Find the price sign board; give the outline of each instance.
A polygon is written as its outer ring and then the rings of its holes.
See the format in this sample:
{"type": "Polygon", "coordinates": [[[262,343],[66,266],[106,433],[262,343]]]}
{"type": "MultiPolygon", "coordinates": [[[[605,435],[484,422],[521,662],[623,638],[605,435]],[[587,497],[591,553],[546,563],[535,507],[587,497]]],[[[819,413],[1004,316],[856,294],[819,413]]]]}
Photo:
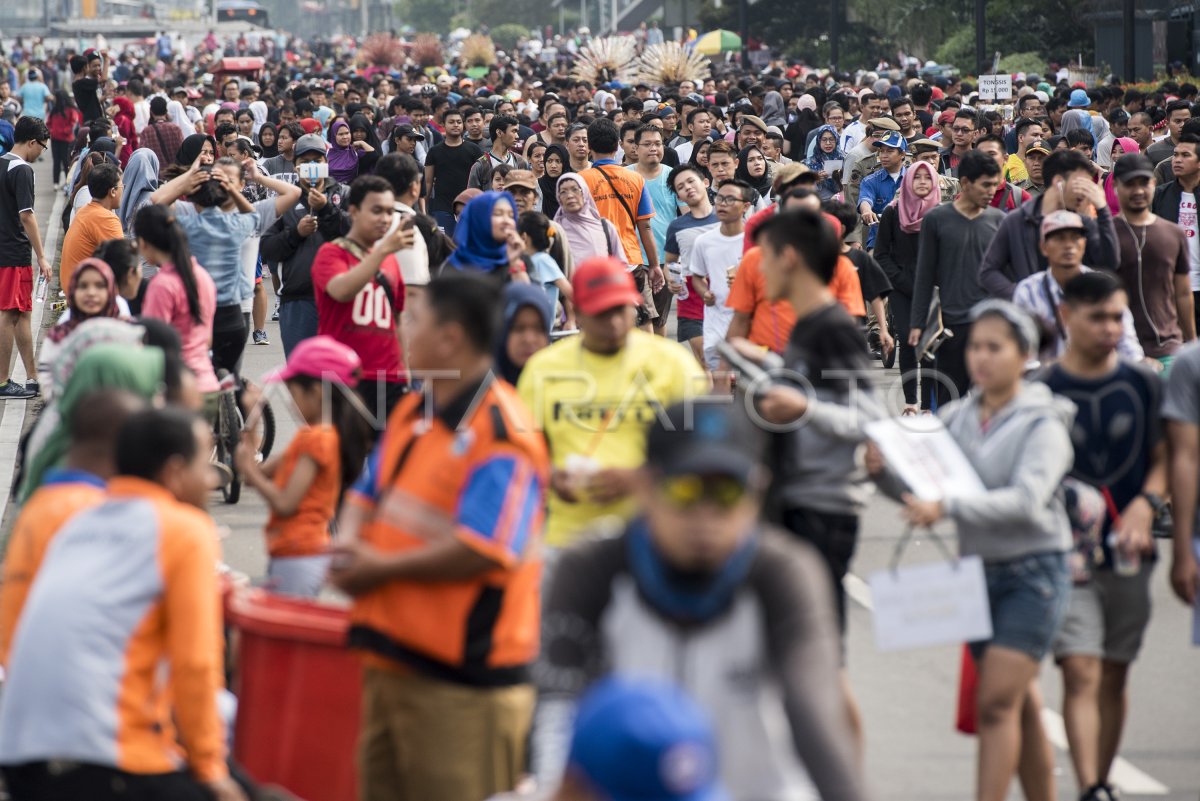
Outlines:
{"type": "Polygon", "coordinates": [[[979,75],[979,97],[983,100],[1011,100],[1013,96],[1012,77],[1007,74],[979,75]]]}

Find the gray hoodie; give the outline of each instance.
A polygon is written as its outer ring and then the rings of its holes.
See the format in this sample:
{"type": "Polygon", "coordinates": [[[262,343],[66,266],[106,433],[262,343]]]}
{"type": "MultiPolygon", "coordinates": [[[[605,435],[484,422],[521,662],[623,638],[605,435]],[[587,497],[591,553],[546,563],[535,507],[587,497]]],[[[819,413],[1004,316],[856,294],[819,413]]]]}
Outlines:
{"type": "Polygon", "coordinates": [[[1071,533],[1060,489],[1062,478],[1071,470],[1075,457],[1069,433],[1077,407],[1070,401],[1054,394],[1043,384],[1026,382],[1012,402],[992,417],[985,430],[980,423],[980,394],[973,393],[944,407],[939,415],[988,490],[984,495],[948,499],[945,505],[947,516],[956,522],[962,555],[979,555],[987,562],[1005,561],[1036,553],[1067,551],[1071,546],[1071,533]]]}

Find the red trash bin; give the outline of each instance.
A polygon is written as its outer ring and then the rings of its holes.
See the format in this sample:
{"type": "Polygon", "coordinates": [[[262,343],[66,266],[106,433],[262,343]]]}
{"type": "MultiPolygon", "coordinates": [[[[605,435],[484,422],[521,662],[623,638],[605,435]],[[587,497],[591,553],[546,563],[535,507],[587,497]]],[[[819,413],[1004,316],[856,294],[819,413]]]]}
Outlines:
{"type": "Polygon", "coordinates": [[[307,801],[356,801],[355,749],[360,723],[361,662],[345,645],[349,617],[347,609],[271,594],[253,588],[234,592],[225,607],[228,621],[239,634],[234,692],[239,699],[234,738],[234,757],[257,782],[280,785],[307,801]]]}

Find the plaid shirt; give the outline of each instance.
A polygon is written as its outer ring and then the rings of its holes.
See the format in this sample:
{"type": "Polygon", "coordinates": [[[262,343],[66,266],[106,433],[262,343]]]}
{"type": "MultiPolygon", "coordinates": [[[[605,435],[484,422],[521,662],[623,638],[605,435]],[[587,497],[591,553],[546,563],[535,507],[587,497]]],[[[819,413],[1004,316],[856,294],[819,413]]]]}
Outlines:
{"type": "Polygon", "coordinates": [[[174,162],[184,137],[182,132],[178,125],[167,120],[152,121],[144,128],[139,138],[141,146],[150,148],[158,157],[161,171],[174,162]]]}

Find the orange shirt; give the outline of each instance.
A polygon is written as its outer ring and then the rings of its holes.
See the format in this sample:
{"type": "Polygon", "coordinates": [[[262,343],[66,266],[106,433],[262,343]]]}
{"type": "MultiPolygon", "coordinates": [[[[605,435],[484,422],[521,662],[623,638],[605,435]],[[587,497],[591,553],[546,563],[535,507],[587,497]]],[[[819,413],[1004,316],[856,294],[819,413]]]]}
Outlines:
{"type": "Polygon", "coordinates": [[[651,199],[645,187],[645,181],[638,172],[621,167],[611,160],[601,160],[579,174],[588,186],[600,215],[615,226],[620,235],[627,262],[633,266],[641,263],[641,244],[636,222],[653,218],[655,214],[651,199]]]}
{"type": "Polygon", "coordinates": [[[0,664],[7,665],[8,652],[16,625],[32,584],[51,540],[67,521],[77,513],[100,504],[105,496],[104,482],[89,473],[57,469],[49,472],[43,484],[30,496],[15,522],[4,558],[3,582],[0,586],[0,664]]]}
{"type": "Polygon", "coordinates": [[[796,320],[793,308],[788,300],[771,301],[767,298],[765,277],[761,268],[761,247],[752,247],[743,257],[726,301],[727,308],[752,316],[748,339],[755,344],[766,348],[783,355],[796,320]]]}
{"type": "Polygon", "coordinates": [[[847,313],[854,317],[866,317],[866,309],[863,299],[861,283],[854,265],[846,255],[839,255],[835,273],[829,285],[829,289],[834,295],[836,300],[846,309],[847,313]]]}
{"type": "Polygon", "coordinates": [[[66,233],[63,240],[60,262],[60,284],[64,291],[69,287],[70,279],[78,263],[92,255],[97,245],[107,240],[123,238],[123,231],[119,218],[111,211],[93,200],[77,212],[66,233]]]}
{"type": "Polygon", "coordinates": [[[216,704],[223,681],[223,648],[221,602],[216,567],[219,556],[215,526],[206,512],[176,500],[164,487],[138,478],[117,476],[110,481],[105,502],[75,515],[55,536],[30,591],[9,651],[4,706],[0,713],[0,737],[13,764],[67,758],[139,774],[158,774],[179,770],[183,760],[196,780],[208,782],[226,777],[224,729],[216,704]]]}
{"type": "Polygon", "coordinates": [[[266,527],[268,550],[271,557],[308,556],[319,554],[326,550],[330,542],[329,523],[335,514],[341,480],[341,473],[338,431],[331,424],[300,428],[285,453],[274,475],[274,484],[280,489],[285,489],[302,457],[311,458],[317,465],[319,471],[294,514],[284,517],[272,512],[266,527]]]}

